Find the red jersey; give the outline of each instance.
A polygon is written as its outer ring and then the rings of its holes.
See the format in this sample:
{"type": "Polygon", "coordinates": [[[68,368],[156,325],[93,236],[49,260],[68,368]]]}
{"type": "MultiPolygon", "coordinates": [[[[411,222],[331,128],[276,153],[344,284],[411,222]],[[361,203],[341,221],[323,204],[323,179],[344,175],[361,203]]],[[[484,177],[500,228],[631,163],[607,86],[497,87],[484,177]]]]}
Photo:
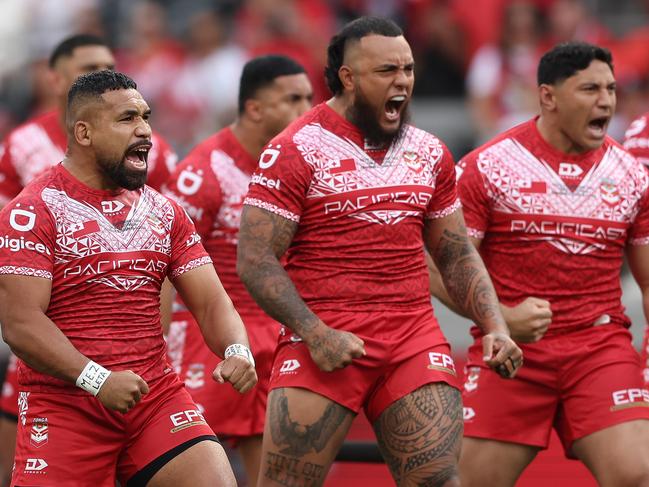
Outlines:
{"type": "Polygon", "coordinates": [[[286,268],[303,299],[315,310],[354,311],[402,310],[430,306],[428,275],[424,259],[422,232],[425,218],[439,218],[456,211],[460,206],[456,191],[454,162],[450,153],[440,140],[428,133],[408,125],[386,151],[378,151],[366,146],[362,132],[325,104],[320,104],[293,123],[272,141],[260,157],[259,168],[253,175],[249,192],[244,203],[267,210],[298,223],[298,228],[287,254],[286,268]]]}
{"type": "MultiPolygon", "coordinates": [[[[67,136],[60,123],[60,112],[55,110],[36,117],[12,131],[6,138],[0,151],[0,206],[5,205],[19,193],[27,184],[53,166],[63,160],[67,146],[67,136]]],[[[178,158],[167,142],[158,135],[154,133],[151,140],[153,145],[148,156],[148,171],[147,184],[157,189],[166,181],[178,158]]]]}
{"type": "Polygon", "coordinates": [[[623,144],[625,149],[635,156],[640,162],[646,166],[649,166],[649,127],[647,117],[648,119],[649,114],[644,114],[632,122],[625,133],[625,138],[623,144]]]}
{"type": "MultiPolygon", "coordinates": [[[[193,268],[211,263],[189,218],[180,207],[147,186],[135,191],[104,191],[92,189],[82,184],[60,164],[28,185],[23,192],[0,212],[0,273],[44,278],[52,281],[51,298],[46,314],[84,355],[107,368],[115,370],[130,369],[147,381],[156,379],[169,371],[165,357],[165,345],[160,324],[159,293],[162,282],[167,275],[172,279],[193,268]]],[[[21,390],[44,391],[67,389],[71,392],[83,392],[72,385],[36,371],[20,362],[18,372],[21,390]]]]}
{"type": "Polygon", "coordinates": [[[531,296],[549,300],[554,314],[548,335],[610,322],[629,325],[621,300],[620,273],[625,245],[649,245],[649,175],[639,162],[609,137],[600,148],[578,155],[566,155],[553,148],[540,136],[534,119],[510,130],[467,155],[459,164],[459,190],[469,234],[482,240],[480,251],[502,303],[512,306],[531,296]]]}
{"type": "MultiPolygon", "coordinates": [[[[166,194],[181,204],[192,218],[201,237],[203,244],[211,257],[224,287],[247,326],[260,321],[267,324],[270,319],[250,296],[236,273],[236,248],[243,204],[251,177],[258,163],[246,151],[229,128],[225,128],[204,141],[191,151],[188,155],[177,167],[165,187],[166,194]]],[[[180,298],[177,304],[182,305],[180,298]]]]}

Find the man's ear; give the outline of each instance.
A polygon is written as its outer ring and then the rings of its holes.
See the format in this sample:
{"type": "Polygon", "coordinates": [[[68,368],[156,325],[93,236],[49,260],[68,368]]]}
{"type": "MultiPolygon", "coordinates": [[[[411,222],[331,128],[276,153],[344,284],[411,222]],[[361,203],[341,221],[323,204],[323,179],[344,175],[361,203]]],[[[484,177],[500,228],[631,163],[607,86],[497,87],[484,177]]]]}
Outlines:
{"type": "Polygon", "coordinates": [[[338,71],[338,75],[341,82],[345,91],[353,91],[354,87],[354,75],[352,69],[348,66],[343,64],[338,71]]]}
{"type": "Polygon", "coordinates": [[[539,91],[539,102],[542,110],[549,112],[555,111],[557,103],[556,100],[555,86],[546,84],[541,84],[538,89],[539,91]]]}
{"type": "Polygon", "coordinates": [[[263,116],[261,108],[262,108],[260,101],[253,98],[249,98],[244,103],[244,112],[248,118],[257,123],[262,121],[263,116]]]}
{"type": "Polygon", "coordinates": [[[73,130],[74,140],[80,145],[86,147],[90,146],[92,141],[92,128],[88,122],[79,120],[75,122],[73,130]]]}

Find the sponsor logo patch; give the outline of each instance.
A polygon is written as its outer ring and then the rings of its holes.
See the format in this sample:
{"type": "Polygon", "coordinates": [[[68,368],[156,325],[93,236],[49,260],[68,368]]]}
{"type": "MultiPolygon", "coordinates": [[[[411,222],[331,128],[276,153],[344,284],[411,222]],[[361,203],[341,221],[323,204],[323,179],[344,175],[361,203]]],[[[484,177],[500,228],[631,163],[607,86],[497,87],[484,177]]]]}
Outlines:
{"type": "Polygon", "coordinates": [[[456,372],[454,362],[451,356],[443,353],[435,352],[429,352],[429,356],[430,364],[426,367],[429,369],[442,371],[450,374],[456,376],[456,372]]]}
{"type": "Polygon", "coordinates": [[[173,426],[170,430],[172,434],[190,427],[202,425],[206,425],[207,424],[203,415],[200,411],[195,409],[178,412],[170,415],[170,420],[173,426]]]}

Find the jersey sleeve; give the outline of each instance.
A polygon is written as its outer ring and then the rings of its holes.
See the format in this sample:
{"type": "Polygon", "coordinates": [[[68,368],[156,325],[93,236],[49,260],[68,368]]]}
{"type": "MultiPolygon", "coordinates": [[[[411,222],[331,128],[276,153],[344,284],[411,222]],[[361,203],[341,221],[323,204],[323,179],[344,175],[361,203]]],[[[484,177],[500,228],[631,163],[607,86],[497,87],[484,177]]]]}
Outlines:
{"type": "Polygon", "coordinates": [[[299,222],[313,175],[313,170],[304,160],[293,143],[272,144],[261,154],[257,169],[252,177],[248,193],[244,201],[244,205],[254,206],[271,212],[295,222],[299,222]]]}
{"type": "Polygon", "coordinates": [[[430,201],[427,208],[426,218],[431,219],[441,218],[449,215],[461,207],[458,196],[455,173],[455,162],[448,148],[442,145],[442,156],[433,169],[438,172],[435,179],[435,188],[433,196],[430,201]]]}
{"type": "Polygon", "coordinates": [[[160,192],[163,185],[169,178],[176,165],[178,158],[171,146],[159,135],[154,133],[152,136],[152,147],[149,154],[148,161],[148,167],[147,184],[160,192]]]}
{"type": "Polygon", "coordinates": [[[639,209],[629,233],[628,241],[630,245],[649,245],[649,188],[647,188],[639,203],[639,209]]]}
{"type": "Polygon", "coordinates": [[[633,121],[626,131],[623,144],[624,148],[637,158],[639,162],[649,167],[649,128],[647,124],[647,115],[644,115],[633,121]]]}
{"type": "Polygon", "coordinates": [[[170,279],[174,279],[186,272],[198,267],[212,263],[211,259],[205,250],[201,242],[201,239],[197,232],[191,219],[180,205],[170,200],[174,208],[174,219],[171,230],[171,251],[170,264],[168,272],[170,279]]]}
{"type": "Polygon", "coordinates": [[[459,162],[457,170],[458,180],[458,190],[462,204],[468,235],[474,238],[483,239],[489,223],[489,201],[486,184],[483,176],[480,172],[477,165],[477,156],[470,154],[459,162]]]}
{"type": "Polygon", "coordinates": [[[0,275],[16,275],[40,277],[52,280],[54,265],[54,254],[56,238],[56,226],[51,214],[45,207],[34,195],[22,195],[12,201],[0,212],[0,275]]]}
{"type": "Polygon", "coordinates": [[[22,186],[14,165],[12,156],[11,143],[10,139],[8,137],[0,147],[0,207],[4,206],[22,190],[22,186]]]}
{"type": "Polygon", "coordinates": [[[219,181],[209,163],[209,154],[197,148],[188,155],[173,171],[164,187],[164,194],[174,200],[181,205],[192,219],[198,233],[203,239],[207,238],[222,204],[222,193],[219,181]]]}

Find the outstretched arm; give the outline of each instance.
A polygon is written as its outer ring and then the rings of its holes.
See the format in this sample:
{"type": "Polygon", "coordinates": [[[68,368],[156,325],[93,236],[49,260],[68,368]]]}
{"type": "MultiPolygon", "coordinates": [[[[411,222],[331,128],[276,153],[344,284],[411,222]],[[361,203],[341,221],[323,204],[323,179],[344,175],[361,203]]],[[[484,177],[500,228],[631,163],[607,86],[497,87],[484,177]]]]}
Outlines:
{"type": "Polygon", "coordinates": [[[252,206],[244,205],[239,233],[239,240],[237,258],[237,270],[241,279],[254,299],[269,315],[295,332],[308,346],[313,359],[322,370],[328,371],[348,365],[353,358],[359,357],[365,353],[362,340],[350,333],[332,329],[320,320],[309,308],[300,296],[294,284],[278,260],[288,248],[297,229],[297,223],[268,211],[252,206]]]}
{"type": "Polygon", "coordinates": [[[424,243],[438,270],[450,301],[456,305],[461,314],[470,318],[486,332],[483,338],[483,349],[485,361],[488,365],[497,369],[502,375],[513,376],[522,361],[522,353],[509,336],[509,331],[501,312],[495,290],[484,265],[476,249],[468,238],[461,209],[445,217],[426,220],[424,230],[424,243]],[[501,366],[507,367],[506,372],[501,366]]]}

